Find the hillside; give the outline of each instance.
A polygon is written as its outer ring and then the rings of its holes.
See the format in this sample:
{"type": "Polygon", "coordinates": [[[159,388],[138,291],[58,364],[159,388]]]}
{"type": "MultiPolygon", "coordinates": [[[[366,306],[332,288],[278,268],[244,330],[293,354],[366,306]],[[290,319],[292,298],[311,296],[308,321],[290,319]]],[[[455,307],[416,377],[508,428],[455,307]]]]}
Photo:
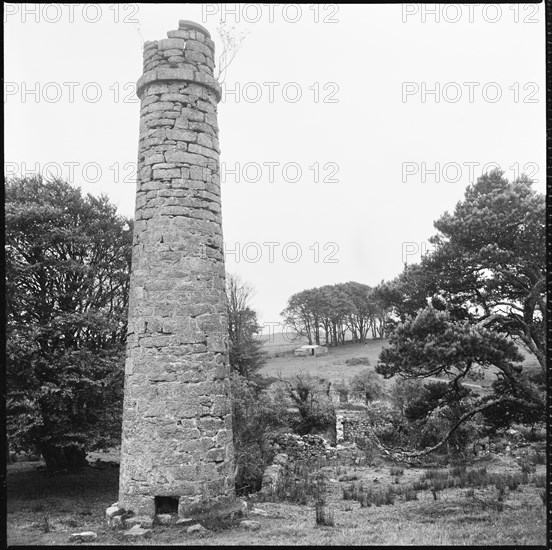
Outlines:
{"type": "MultiPolygon", "coordinates": [[[[366,368],[375,368],[381,350],[388,343],[388,339],[376,340],[369,340],[365,343],[348,343],[343,346],[328,348],[328,356],[298,357],[293,356],[293,350],[307,341],[299,338],[293,345],[288,335],[287,340],[280,333],[274,335],[273,339],[266,341],[264,348],[269,355],[267,362],[259,372],[265,376],[274,376],[291,377],[298,374],[308,374],[326,379],[332,382],[347,381],[366,368]],[[363,358],[368,360],[360,364],[348,365],[347,361],[353,359],[359,360],[363,358]]],[[[485,392],[489,391],[491,383],[496,380],[495,369],[487,369],[484,373],[484,378],[468,384],[485,392]]],[[[519,350],[526,357],[523,365],[526,370],[537,369],[541,367],[535,357],[522,349],[519,350]]],[[[388,380],[387,385],[393,382],[388,380]]]]}

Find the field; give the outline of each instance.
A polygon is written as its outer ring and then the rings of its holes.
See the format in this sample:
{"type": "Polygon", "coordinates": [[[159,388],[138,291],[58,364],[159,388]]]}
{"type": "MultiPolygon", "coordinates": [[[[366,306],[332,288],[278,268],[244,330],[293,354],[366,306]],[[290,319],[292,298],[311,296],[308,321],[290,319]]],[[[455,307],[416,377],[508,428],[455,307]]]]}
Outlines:
{"type": "MultiPolygon", "coordinates": [[[[297,357],[293,356],[293,350],[306,342],[298,339],[295,345],[289,343],[290,336],[284,337],[278,332],[271,341],[266,342],[264,348],[268,355],[267,363],[261,368],[260,373],[265,376],[290,378],[298,374],[308,374],[322,378],[332,382],[348,381],[360,372],[368,368],[375,369],[381,349],[388,344],[388,339],[376,340],[368,340],[364,343],[348,343],[342,346],[328,348],[328,355],[322,356],[297,357]],[[348,365],[347,360],[356,359],[355,364],[360,358],[366,358],[366,364],[358,364],[348,365]]],[[[480,394],[489,393],[491,384],[496,378],[494,369],[490,368],[483,372],[484,376],[482,379],[465,383],[480,394]]],[[[525,357],[524,368],[528,370],[540,368],[535,357],[521,350],[525,357]]],[[[386,388],[392,385],[393,380],[385,381],[386,388]]]]}
{"type": "MultiPolygon", "coordinates": [[[[477,489],[472,496],[464,489],[451,488],[443,490],[436,501],[429,490],[418,491],[416,500],[407,501],[404,495],[397,497],[393,505],[361,507],[358,501],[343,500],[343,488],[351,484],[346,479],[352,478],[368,487],[381,489],[404,486],[420,478],[424,471],[418,468],[406,468],[400,477],[391,476],[391,464],[382,462],[378,466],[357,468],[337,466],[323,468],[329,488],[327,502],[334,516],[335,527],[315,526],[314,504],[300,505],[288,502],[250,502],[249,507],[262,513],[249,512],[249,518],[260,522],[260,531],[253,532],[234,526],[209,525],[210,530],[202,534],[188,534],[180,527],[157,526],[143,539],[129,541],[121,531],[108,528],[103,516],[106,507],[117,500],[118,467],[100,462],[76,474],[47,477],[38,464],[26,462],[8,465],[8,544],[13,545],[46,545],[77,544],[68,542],[71,533],[92,530],[99,536],[94,544],[255,545],[512,545],[545,545],[545,509],[534,481],[540,478],[542,483],[545,466],[539,465],[527,484],[522,484],[515,490],[507,490],[502,506],[497,508],[497,489],[493,486],[477,489]]],[[[475,463],[471,467],[485,467],[489,472],[509,474],[521,471],[513,457],[486,456],[475,463]]]]}

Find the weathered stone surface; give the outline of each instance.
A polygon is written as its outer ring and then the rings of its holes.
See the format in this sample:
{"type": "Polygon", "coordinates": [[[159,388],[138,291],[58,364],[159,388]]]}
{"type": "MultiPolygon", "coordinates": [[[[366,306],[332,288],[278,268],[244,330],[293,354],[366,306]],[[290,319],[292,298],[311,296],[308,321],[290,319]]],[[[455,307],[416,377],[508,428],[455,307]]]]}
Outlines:
{"type": "Polygon", "coordinates": [[[69,538],[70,541],[89,542],[94,542],[97,538],[97,533],[90,531],[86,531],[84,532],[71,534],[69,538]]]}
{"type": "Polygon", "coordinates": [[[207,531],[201,524],[196,524],[187,528],[187,533],[191,534],[196,533],[203,533],[207,531]]]}
{"type": "Polygon", "coordinates": [[[147,529],[151,529],[153,526],[153,518],[145,516],[135,516],[124,520],[125,527],[129,528],[137,525],[142,528],[147,529]]]}
{"type": "Polygon", "coordinates": [[[155,517],[155,521],[160,525],[170,525],[174,523],[175,523],[176,519],[174,515],[170,514],[157,514],[155,517]]]}
{"type": "Polygon", "coordinates": [[[117,516],[112,517],[109,523],[112,528],[120,528],[125,526],[124,516],[120,515],[115,515],[117,516]]]}
{"type": "Polygon", "coordinates": [[[250,510],[250,513],[255,515],[259,515],[264,517],[268,517],[269,515],[270,514],[266,511],[259,508],[254,508],[250,510]]]}
{"type": "Polygon", "coordinates": [[[124,513],[124,510],[120,509],[117,504],[112,506],[106,509],[105,515],[108,520],[112,519],[114,516],[119,515],[124,513]]]}
{"type": "MultiPolygon", "coordinates": [[[[201,25],[183,21],[178,31],[170,31],[167,38],[144,45],[144,72],[137,84],[137,94],[141,100],[136,206],[129,311],[119,504],[141,517],[163,517],[161,500],[169,498],[181,517],[192,515],[191,510],[207,510],[220,503],[226,506],[234,501],[232,428],[229,386],[224,381],[229,376],[224,266],[220,193],[217,105],[221,89],[213,77],[214,49],[208,33],[201,25]]],[[[134,527],[145,528],[144,523],[133,520],[134,527]]]]}
{"type": "Polygon", "coordinates": [[[248,530],[256,531],[260,529],[260,524],[258,521],[250,520],[245,520],[240,522],[240,527],[245,529],[248,530]]]}
{"type": "Polygon", "coordinates": [[[141,527],[138,525],[134,525],[133,527],[128,530],[124,532],[124,536],[129,537],[142,537],[146,535],[151,532],[151,529],[145,529],[141,527]]]}

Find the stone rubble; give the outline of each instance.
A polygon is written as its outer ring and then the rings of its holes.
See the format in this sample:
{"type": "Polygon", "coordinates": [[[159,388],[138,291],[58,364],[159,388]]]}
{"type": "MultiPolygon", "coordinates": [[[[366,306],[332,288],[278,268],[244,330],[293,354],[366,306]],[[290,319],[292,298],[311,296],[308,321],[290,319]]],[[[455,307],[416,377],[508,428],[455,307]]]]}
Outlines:
{"type": "Polygon", "coordinates": [[[97,533],[90,531],[86,531],[84,532],[71,534],[68,541],[88,542],[92,542],[96,540],[97,538],[97,533]]]}
{"type": "Polygon", "coordinates": [[[199,533],[203,533],[207,531],[202,525],[198,523],[187,528],[187,532],[188,534],[199,533]]]}
{"type": "Polygon", "coordinates": [[[124,536],[129,537],[142,537],[146,535],[151,532],[151,529],[146,529],[142,528],[138,525],[134,525],[133,527],[128,530],[124,532],[124,536]]]}
{"type": "Polygon", "coordinates": [[[243,529],[255,531],[259,530],[261,525],[258,521],[250,520],[245,520],[240,522],[240,527],[245,528],[243,529]]]}

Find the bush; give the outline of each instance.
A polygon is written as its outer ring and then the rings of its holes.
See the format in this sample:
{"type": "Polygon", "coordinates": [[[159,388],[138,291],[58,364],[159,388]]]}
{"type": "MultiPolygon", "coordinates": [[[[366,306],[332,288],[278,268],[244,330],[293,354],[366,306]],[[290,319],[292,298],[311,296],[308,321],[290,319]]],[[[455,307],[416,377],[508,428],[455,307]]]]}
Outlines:
{"type": "Polygon", "coordinates": [[[545,488],[546,486],[546,475],[535,475],[533,480],[536,487],[539,488],[545,488]]]}
{"type": "Polygon", "coordinates": [[[367,357],[354,357],[346,360],[345,363],[348,366],[366,365],[368,366],[371,364],[369,358],[367,357]]]}
{"type": "Polygon", "coordinates": [[[519,464],[520,464],[521,470],[524,473],[528,474],[535,473],[536,469],[536,467],[530,460],[526,459],[522,459],[519,464]]]}
{"type": "Polygon", "coordinates": [[[352,393],[363,398],[366,404],[381,398],[384,394],[382,377],[369,369],[365,369],[355,376],[352,379],[350,383],[352,393]]]}
{"type": "Polygon", "coordinates": [[[414,399],[418,397],[423,386],[423,384],[420,380],[398,379],[393,385],[389,393],[390,400],[397,411],[404,416],[406,406],[414,399]]]}
{"type": "Polygon", "coordinates": [[[372,431],[384,445],[395,446],[402,446],[409,443],[409,427],[407,422],[399,412],[379,403],[377,404],[370,404],[364,415],[364,419],[369,425],[372,431]]]}
{"type": "Polygon", "coordinates": [[[260,490],[264,470],[273,458],[267,451],[267,443],[273,433],[279,428],[285,427],[289,422],[289,414],[286,408],[286,404],[276,393],[264,390],[256,383],[234,373],[231,380],[233,412],[233,435],[234,439],[236,471],[235,483],[237,494],[246,494],[260,490]]]}
{"type": "Polygon", "coordinates": [[[291,419],[291,425],[294,431],[300,435],[305,435],[317,431],[322,431],[331,429],[335,431],[335,422],[336,418],[334,405],[329,394],[329,384],[322,379],[309,375],[300,375],[295,376],[292,380],[283,380],[286,387],[286,395],[293,403],[298,411],[298,417],[291,419]]]}
{"type": "Polygon", "coordinates": [[[450,471],[450,475],[454,477],[459,477],[463,475],[466,471],[466,466],[464,465],[459,465],[452,467],[450,471]]]}

